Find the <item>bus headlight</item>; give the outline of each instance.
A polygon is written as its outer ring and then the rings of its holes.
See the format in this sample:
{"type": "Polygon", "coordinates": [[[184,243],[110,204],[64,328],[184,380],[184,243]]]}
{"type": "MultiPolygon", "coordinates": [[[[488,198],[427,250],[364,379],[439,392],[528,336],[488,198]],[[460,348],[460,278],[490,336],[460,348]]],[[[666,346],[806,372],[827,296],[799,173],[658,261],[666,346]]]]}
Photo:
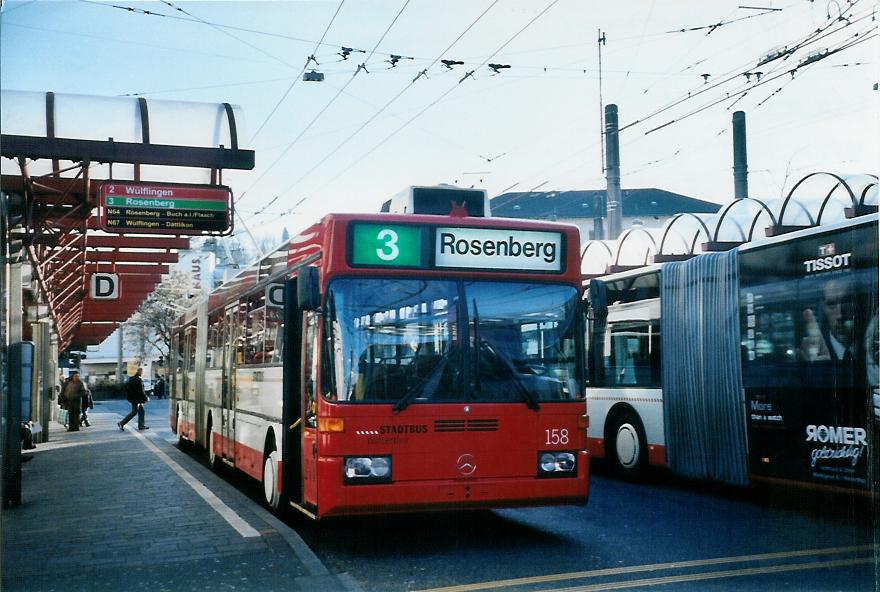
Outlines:
{"type": "Polygon", "coordinates": [[[559,477],[572,476],[577,473],[577,468],[576,455],[571,452],[539,452],[538,457],[538,477],[559,477]]]}
{"type": "Polygon", "coordinates": [[[374,457],[345,457],[344,462],[344,482],[348,484],[391,482],[391,456],[376,456],[374,457]]]}

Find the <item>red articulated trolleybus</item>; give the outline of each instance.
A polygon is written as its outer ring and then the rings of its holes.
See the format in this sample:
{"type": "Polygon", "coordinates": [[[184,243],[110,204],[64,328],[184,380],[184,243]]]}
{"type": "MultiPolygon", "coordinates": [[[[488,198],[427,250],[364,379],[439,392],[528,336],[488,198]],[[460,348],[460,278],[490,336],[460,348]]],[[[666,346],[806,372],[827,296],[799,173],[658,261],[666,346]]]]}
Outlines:
{"type": "Polygon", "coordinates": [[[485,192],[442,187],[409,189],[405,214],[331,214],[208,296],[181,319],[175,329],[173,346],[178,362],[173,381],[170,421],[179,438],[207,448],[210,465],[228,464],[262,482],[267,506],[276,511],[289,505],[315,519],[353,514],[587,503],[589,471],[584,394],[584,329],[581,299],[578,229],[567,225],[485,217],[489,207],[485,192]]]}

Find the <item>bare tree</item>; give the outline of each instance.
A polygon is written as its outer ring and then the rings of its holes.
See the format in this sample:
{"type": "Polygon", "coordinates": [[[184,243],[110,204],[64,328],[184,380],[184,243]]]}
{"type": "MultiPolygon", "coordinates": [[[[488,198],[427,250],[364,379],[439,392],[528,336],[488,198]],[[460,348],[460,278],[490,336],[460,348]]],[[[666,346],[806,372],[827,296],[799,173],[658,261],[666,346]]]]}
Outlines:
{"type": "Polygon", "coordinates": [[[191,273],[174,269],[141,304],[133,315],[125,324],[125,341],[136,350],[139,363],[143,362],[147,355],[156,352],[167,360],[170,352],[172,329],[175,320],[202,296],[202,291],[198,281],[191,273]]]}

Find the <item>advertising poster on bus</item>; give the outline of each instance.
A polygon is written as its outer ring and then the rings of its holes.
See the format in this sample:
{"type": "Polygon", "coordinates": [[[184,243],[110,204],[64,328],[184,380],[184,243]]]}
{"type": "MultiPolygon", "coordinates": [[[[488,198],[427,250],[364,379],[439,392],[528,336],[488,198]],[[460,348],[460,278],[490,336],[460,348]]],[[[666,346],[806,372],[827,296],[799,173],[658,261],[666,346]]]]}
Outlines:
{"type": "Polygon", "coordinates": [[[872,440],[877,438],[872,396],[878,388],[878,290],[876,225],[866,224],[742,252],[741,259],[740,319],[742,339],[743,373],[749,430],[750,471],[753,475],[860,489],[869,488],[872,440]]]}

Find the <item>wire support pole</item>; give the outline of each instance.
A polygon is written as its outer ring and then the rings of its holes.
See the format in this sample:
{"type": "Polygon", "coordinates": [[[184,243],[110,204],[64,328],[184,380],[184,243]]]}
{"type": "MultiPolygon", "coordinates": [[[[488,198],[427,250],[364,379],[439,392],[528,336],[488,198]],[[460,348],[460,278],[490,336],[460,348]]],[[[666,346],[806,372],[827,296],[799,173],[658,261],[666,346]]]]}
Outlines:
{"type": "Polygon", "coordinates": [[[602,174],[605,175],[605,132],[604,109],[602,75],[602,47],[605,43],[605,36],[600,28],[598,30],[597,44],[598,48],[598,63],[599,97],[600,133],[601,148],[600,152],[601,158],[602,174]]]}

